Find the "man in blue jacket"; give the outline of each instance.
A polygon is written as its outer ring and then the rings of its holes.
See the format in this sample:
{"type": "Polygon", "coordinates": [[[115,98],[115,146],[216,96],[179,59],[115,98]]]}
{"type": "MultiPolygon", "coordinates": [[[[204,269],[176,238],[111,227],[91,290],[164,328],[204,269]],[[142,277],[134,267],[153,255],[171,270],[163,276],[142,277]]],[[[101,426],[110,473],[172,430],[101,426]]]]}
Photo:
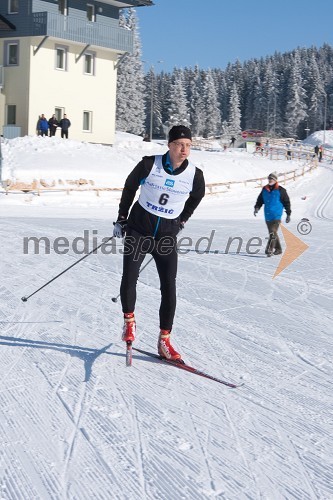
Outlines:
{"type": "Polygon", "coordinates": [[[265,205],[264,210],[265,218],[270,238],[265,252],[269,257],[273,255],[278,255],[282,253],[282,249],[278,234],[279,224],[280,226],[283,210],[284,207],[287,215],[286,219],[286,223],[290,222],[291,209],[290,204],[290,200],[288,195],[286,189],[278,185],[278,176],[276,172],[274,172],[268,175],[268,183],[262,190],[257,199],[254,209],[254,216],[256,216],[262,205],[265,205]]]}
{"type": "Polygon", "coordinates": [[[42,114],[39,119],[37,125],[37,127],[38,135],[43,136],[47,136],[48,134],[48,122],[44,114],[42,114]]]}

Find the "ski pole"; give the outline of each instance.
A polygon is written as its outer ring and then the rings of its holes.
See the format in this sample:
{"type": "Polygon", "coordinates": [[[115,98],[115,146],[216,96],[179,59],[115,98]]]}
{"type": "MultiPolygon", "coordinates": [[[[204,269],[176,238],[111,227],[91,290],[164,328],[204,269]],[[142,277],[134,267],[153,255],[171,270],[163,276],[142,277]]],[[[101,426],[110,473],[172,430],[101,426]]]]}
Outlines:
{"type": "Polygon", "coordinates": [[[21,298],[22,301],[25,302],[31,297],[44,288],[59,277],[83,260],[91,254],[95,252],[101,247],[114,238],[113,236],[112,236],[98,246],[96,247],[84,256],[57,275],[50,280],[42,286],[29,295],[21,298]]]}
{"type": "MultiPolygon", "coordinates": [[[[142,268],[141,270],[140,268],[139,276],[141,273],[148,265],[153,259],[153,257],[151,257],[147,262],[142,268]]],[[[116,303],[118,300],[120,296],[120,292],[117,296],[112,298],[111,300],[116,303]]]]}

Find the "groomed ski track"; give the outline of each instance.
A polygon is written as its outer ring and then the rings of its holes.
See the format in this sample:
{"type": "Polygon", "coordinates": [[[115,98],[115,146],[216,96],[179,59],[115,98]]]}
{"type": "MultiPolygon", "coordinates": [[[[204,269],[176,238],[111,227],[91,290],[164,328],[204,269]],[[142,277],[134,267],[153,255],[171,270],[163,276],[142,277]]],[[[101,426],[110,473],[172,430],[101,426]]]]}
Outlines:
{"type": "MultiPolygon", "coordinates": [[[[82,235],[83,229],[98,229],[100,234],[109,236],[112,220],[0,218],[1,254],[0,315],[0,399],[1,411],[0,498],[5,500],[92,499],[192,499],[215,498],[232,500],[333,499],[332,451],[333,447],[333,410],[332,267],[333,171],[324,168],[313,177],[299,181],[293,196],[299,196],[315,183],[317,193],[308,203],[306,213],[313,226],[312,234],[302,237],[310,249],[277,278],[272,280],[278,260],[242,255],[189,254],[180,256],[178,282],[178,306],[174,332],[175,345],[189,364],[219,377],[246,383],[243,387],[233,390],[134,353],[132,368],[125,367],[125,349],[119,340],[122,321],[120,304],[110,302],[118,292],[121,273],[121,255],[99,255],[90,257],[25,303],[20,300],[81,256],[69,255],[23,255],[23,236],[74,237],[82,235]]],[[[139,279],[137,311],[138,334],[136,346],[154,351],[157,338],[159,295],[155,266],[150,264],[139,279]]],[[[216,229],[213,248],[223,248],[229,236],[266,236],[263,220],[223,219],[223,201],[221,197],[221,219],[193,219],[186,230],[190,237],[209,236],[211,227],[216,229]]],[[[295,235],[298,219],[296,213],[288,227],[295,235]]],[[[247,193],[233,204],[247,203],[250,198],[247,193]]]]}

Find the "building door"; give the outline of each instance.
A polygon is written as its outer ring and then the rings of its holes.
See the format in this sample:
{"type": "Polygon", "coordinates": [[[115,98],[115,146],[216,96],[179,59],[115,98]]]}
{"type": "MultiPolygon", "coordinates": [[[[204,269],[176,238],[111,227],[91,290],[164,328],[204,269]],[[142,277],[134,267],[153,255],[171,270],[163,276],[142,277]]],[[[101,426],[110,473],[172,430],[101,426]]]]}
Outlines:
{"type": "Polygon", "coordinates": [[[16,125],[16,105],[7,105],[7,119],[6,121],[7,125],[16,125]]]}

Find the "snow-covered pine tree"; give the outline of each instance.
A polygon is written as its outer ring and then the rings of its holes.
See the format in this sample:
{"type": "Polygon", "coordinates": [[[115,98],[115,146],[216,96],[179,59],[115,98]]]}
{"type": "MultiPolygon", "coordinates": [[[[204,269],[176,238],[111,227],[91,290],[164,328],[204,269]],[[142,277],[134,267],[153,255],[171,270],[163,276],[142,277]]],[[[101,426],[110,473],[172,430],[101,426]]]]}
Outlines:
{"type": "Polygon", "coordinates": [[[236,83],[234,83],[231,90],[230,96],[229,107],[229,111],[228,128],[229,134],[234,136],[237,138],[241,133],[241,118],[240,105],[238,93],[236,83]]]}
{"type": "Polygon", "coordinates": [[[153,67],[151,67],[149,71],[145,76],[145,97],[146,113],[145,128],[147,132],[150,136],[151,118],[152,116],[152,136],[160,136],[163,132],[162,125],[161,106],[160,95],[158,87],[158,80],[153,67]]]}
{"type": "Polygon", "coordinates": [[[215,80],[217,87],[217,94],[218,92],[217,98],[220,105],[220,112],[221,120],[226,121],[228,116],[229,108],[229,92],[227,87],[227,83],[225,77],[225,73],[219,69],[214,70],[216,74],[215,76],[215,80]]]}
{"type": "Polygon", "coordinates": [[[267,132],[268,136],[272,136],[274,137],[281,134],[281,123],[282,123],[280,107],[278,104],[280,99],[279,79],[276,72],[274,71],[272,62],[273,61],[269,60],[265,68],[265,72],[263,80],[263,84],[265,93],[266,101],[266,106],[265,110],[266,118],[266,125],[264,129],[267,132]]]}
{"type": "Polygon", "coordinates": [[[254,83],[253,90],[253,99],[254,107],[253,105],[252,124],[250,128],[260,130],[265,130],[266,123],[265,116],[267,113],[267,107],[266,100],[264,92],[264,88],[260,73],[260,68],[258,64],[255,68],[254,78],[253,83],[254,83]]]}
{"type": "Polygon", "coordinates": [[[305,100],[306,94],[303,84],[302,71],[299,51],[297,50],[292,58],[292,62],[290,76],[287,85],[287,96],[285,114],[285,128],[284,132],[290,137],[297,137],[302,134],[301,125],[307,117],[307,108],[305,100]]]}
{"type": "Polygon", "coordinates": [[[170,99],[172,82],[172,74],[168,73],[162,71],[157,77],[157,81],[158,97],[160,104],[161,116],[163,132],[166,133],[168,126],[167,124],[169,115],[169,108],[171,103],[170,99]]]}
{"type": "Polygon", "coordinates": [[[120,25],[133,31],[134,37],[134,49],[132,54],[127,54],[118,66],[117,85],[116,112],[116,129],[136,134],[142,134],[145,128],[144,76],[141,58],[141,43],[139,33],[138,20],[135,9],[130,9],[122,13],[120,19],[120,25]]]}
{"type": "Polygon", "coordinates": [[[203,98],[205,105],[205,114],[204,137],[214,137],[221,133],[221,117],[218,99],[217,95],[217,91],[214,80],[213,75],[211,69],[203,73],[203,85],[202,83],[203,98]]]}
{"type": "Polygon", "coordinates": [[[310,54],[310,59],[306,71],[306,83],[305,87],[307,92],[308,100],[308,125],[310,129],[310,133],[317,130],[322,127],[324,120],[325,94],[324,86],[320,74],[314,51],[310,54]]]}
{"type": "Polygon", "coordinates": [[[193,71],[188,71],[187,76],[187,91],[190,113],[190,118],[192,134],[197,137],[202,136],[204,132],[205,120],[205,112],[204,99],[202,87],[202,82],[201,73],[199,67],[196,65],[193,71]]]}
{"type": "Polygon", "coordinates": [[[190,118],[189,107],[187,102],[183,71],[175,68],[173,72],[173,76],[172,83],[170,89],[170,94],[168,112],[168,119],[166,125],[170,128],[175,125],[181,124],[190,127],[190,118]]]}

